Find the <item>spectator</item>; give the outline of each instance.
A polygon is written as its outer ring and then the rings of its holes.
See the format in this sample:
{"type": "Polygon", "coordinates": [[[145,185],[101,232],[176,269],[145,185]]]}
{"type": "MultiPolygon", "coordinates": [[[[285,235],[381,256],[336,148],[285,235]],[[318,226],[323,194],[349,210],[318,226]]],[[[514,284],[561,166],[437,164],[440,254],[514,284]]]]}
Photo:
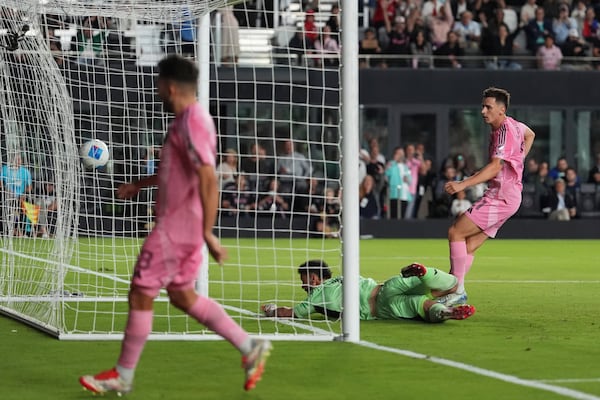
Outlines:
{"type": "Polygon", "coordinates": [[[339,237],[341,202],[339,196],[333,188],[327,188],[325,192],[325,204],[323,212],[320,218],[315,225],[316,231],[321,232],[327,237],[339,237]]]}
{"type": "MultiPolygon", "coordinates": [[[[393,29],[388,30],[388,45],[386,54],[397,55],[401,56],[410,54],[410,35],[407,30],[406,19],[402,16],[397,16],[394,21],[393,29]]],[[[405,67],[408,65],[406,59],[398,58],[393,58],[388,61],[388,65],[395,67],[405,67]]]]}
{"type": "Polygon", "coordinates": [[[466,11],[471,11],[472,13],[472,3],[467,1],[468,0],[455,0],[457,1],[452,1],[450,2],[452,14],[457,22],[458,20],[459,22],[461,14],[466,11]]]}
{"type": "Polygon", "coordinates": [[[301,153],[295,150],[293,141],[288,139],[283,142],[282,150],[277,160],[277,170],[280,177],[281,188],[281,192],[292,194],[306,190],[307,186],[307,178],[312,177],[312,167],[309,160],[301,153]]]}
{"type": "Polygon", "coordinates": [[[464,55],[464,51],[460,45],[458,39],[458,35],[453,31],[449,31],[447,34],[447,41],[441,46],[435,50],[434,55],[438,56],[435,61],[436,67],[441,68],[462,68],[460,61],[464,55]]]}
{"type": "Polygon", "coordinates": [[[518,47],[514,41],[515,37],[520,31],[518,29],[514,34],[509,34],[508,28],[505,24],[501,24],[498,28],[498,34],[491,37],[489,43],[490,47],[483,53],[495,57],[485,63],[488,69],[502,69],[519,70],[523,67],[518,63],[512,60],[515,48],[518,47]]]}
{"type": "Polygon", "coordinates": [[[600,184],[600,153],[596,154],[596,164],[589,170],[588,179],[588,183],[594,183],[598,185],[600,184]]]}
{"type": "Polygon", "coordinates": [[[462,214],[466,211],[471,207],[472,207],[472,203],[467,199],[465,191],[460,191],[456,193],[455,197],[452,201],[450,212],[453,217],[457,217],[462,214]]]}
{"type": "Polygon", "coordinates": [[[441,12],[441,8],[445,5],[445,0],[428,0],[423,3],[421,10],[421,15],[424,21],[427,25],[430,17],[435,17],[441,12]]]}
{"type": "Polygon", "coordinates": [[[58,204],[53,183],[49,181],[43,185],[42,189],[36,198],[35,202],[40,208],[37,225],[38,233],[43,238],[48,238],[53,236],[55,232],[58,204]]]}
{"type": "Polygon", "coordinates": [[[539,169],[539,165],[536,159],[534,158],[529,158],[526,163],[525,168],[523,175],[523,182],[526,183],[535,183],[535,180],[537,176],[539,169]]]}
{"type": "Polygon", "coordinates": [[[360,218],[371,219],[378,219],[381,215],[379,203],[375,191],[375,183],[373,177],[367,174],[361,183],[359,190],[359,205],[360,209],[359,212],[360,218]]]}
{"type": "Polygon", "coordinates": [[[221,9],[222,22],[221,35],[221,60],[225,66],[229,66],[237,64],[240,52],[239,35],[239,23],[233,11],[233,6],[229,5],[221,9]]]}
{"type": "MultiPolygon", "coordinates": [[[[364,33],[364,38],[360,41],[359,48],[359,54],[364,55],[379,55],[382,51],[374,29],[372,28],[367,28],[364,33]]],[[[381,59],[377,59],[372,62],[370,58],[360,57],[360,63],[361,67],[369,67],[375,65],[381,65],[381,59]]]]}
{"type": "Polygon", "coordinates": [[[242,174],[238,174],[233,181],[229,181],[223,186],[222,193],[221,207],[224,214],[231,216],[241,215],[242,216],[248,215],[248,212],[256,209],[256,194],[249,191],[245,176],[242,174]]]}
{"type": "Polygon", "coordinates": [[[238,174],[238,155],[236,151],[232,149],[227,149],[225,153],[222,157],[221,163],[216,167],[216,171],[219,183],[219,188],[224,188],[228,183],[235,182],[236,175],[238,174]]]}
{"type": "Polygon", "coordinates": [[[386,26],[393,21],[396,15],[397,1],[395,0],[377,0],[376,3],[377,4],[371,21],[371,26],[374,30],[377,38],[383,46],[381,47],[387,47],[387,39],[386,26]]]}
{"type": "Polygon", "coordinates": [[[475,50],[479,49],[479,45],[481,37],[481,27],[479,23],[473,20],[473,13],[469,11],[464,11],[460,17],[460,21],[455,22],[453,29],[458,34],[459,40],[464,49],[468,49],[475,50]]]}
{"type": "Polygon", "coordinates": [[[374,178],[375,190],[379,197],[378,198],[379,204],[384,204],[385,188],[385,172],[386,160],[382,153],[381,155],[378,139],[374,138],[369,140],[369,158],[366,162],[366,172],[374,178]]]}
{"type": "Polygon", "coordinates": [[[543,3],[543,7],[545,11],[545,14],[547,18],[552,19],[558,18],[559,14],[560,1],[561,2],[565,1],[563,0],[544,0],[543,3]]]}
{"type": "Polygon", "coordinates": [[[403,147],[397,147],[394,151],[392,160],[388,164],[385,173],[389,189],[390,218],[395,219],[402,218],[405,214],[408,202],[412,200],[412,196],[410,192],[410,184],[412,179],[411,172],[405,161],[405,155],[403,147]]]}
{"type": "Polygon", "coordinates": [[[519,26],[519,18],[515,10],[506,6],[505,0],[496,0],[497,7],[495,11],[496,19],[496,27],[504,23],[508,28],[510,34],[516,32],[519,26]]]}
{"type": "Polygon", "coordinates": [[[558,70],[563,57],[561,49],[554,44],[554,38],[551,34],[547,34],[544,39],[544,45],[538,49],[536,56],[539,69],[548,70],[558,70]]]}
{"type": "Polygon", "coordinates": [[[548,162],[544,161],[539,164],[539,168],[538,173],[532,183],[534,183],[536,188],[536,193],[542,198],[548,195],[551,189],[554,185],[554,180],[549,174],[549,166],[548,162]]]}
{"type": "Polygon", "coordinates": [[[191,12],[187,7],[183,12],[184,19],[181,23],[179,27],[180,36],[181,44],[181,50],[183,54],[188,55],[195,56],[196,46],[196,37],[197,27],[195,19],[191,17],[191,12]]]}
{"type": "Polygon", "coordinates": [[[426,157],[423,161],[419,169],[419,176],[417,190],[417,197],[414,208],[415,209],[416,217],[419,219],[428,218],[433,198],[433,192],[436,175],[433,168],[431,158],[426,157]]]}
{"type": "Polygon", "coordinates": [[[303,57],[307,50],[311,49],[311,46],[307,42],[306,38],[302,30],[296,30],[294,36],[290,40],[288,44],[289,51],[291,55],[296,55],[295,60],[293,59],[290,60],[293,65],[300,66],[304,64],[304,57],[303,57]]]}
{"type": "Polygon", "coordinates": [[[598,21],[593,7],[588,7],[585,13],[585,17],[581,31],[583,39],[594,46],[596,46],[599,41],[598,37],[598,33],[600,25],[598,21]]]}
{"type": "Polygon", "coordinates": [[[456,171],[453,166],[449,166],[444,169],[443,175],[436,184],[434,192],[433,211],[429,214],[436,218],[447,218],[450,214],[450,210],[453,199],[454,198],[445,191],[444,187],[447,182],[456,181],[456,171]]]}
{"type": "Polygon", "coordinates": [[[566,192],[566,185],[564,179],[558,178],[554,184],[554,189],[547,197],[543,211],[548,212],[548,220],[568,221],[576,216],[576,206],[575,199],[570,194],[566,192]]]}
{"type": "Polygon", "coordinates": [[[268,185],[274,174],[274,165],[273,160],[267,157],[264,147],[258,143],[253,143],[250,150],[250,154],[242,160],[241,168],[247,178],[248,185],[251,191],[257,192],[267,190],[268,185]]]}
{"type": "MultiPolygon", "coordinates": [[[[322,65],[326,66],[330,66],[334,67],[339,65],[339,60],[340,48],[338,43],[331,35],[330,27],[326,25],[323,29],[322,33],[319,37],[314,43],[314,48],[316,52],[326,56],[322,61],[322,65]]],[[[316,60],[319,62],[321,60],[316,60]]]]}
{"type": "Polygon", "coordinates": [[[531,20],[535,18],[535,12],[538,7],[535,0],[526,0],[525,4],[522,5],[520,12],[520,26],[523,27],[527,26],[531,20]]]}
{"type": "Polygon", "coordinates": [[[415,35],[414,39],[410,45],[410,50],[413,57],[412,60],[412,66],[414,69],[421,68],[433,68],[432,57],[433,52],[431,44],[426,40],[424,30],[418,30],[415,35]]]}
{"type": "Polygon", "coordinates": [[[568,38],[569,34],[572,29],[577,29],[577,21],[569,16],[569,7],[565,4],[561,4],[559,8],[559,15],[553,22],[553,30],[555,38],[556,43],[558,46],[562,46],[568,38]]]}
{"type": "Polygon", "coordinates": [[[577,29],[580,35],[583,28],[584,20],[585,20],[587,5],[586,7],[586,2],[583,0],[578,0],[573,8],[571,12],[571,16],[577,23],[577,29]]]}
{"type": "Polygon", "coordinates": [[[339,45],[340,39],[339,37],[340,33],[340,16],[339,12],[340,10],[338,4],[333,4],[331,10],[331,14],[326,24],[330,30],[331,36],[339,45]]]}
{"type": "Polygon", "coordinates": [[[22,165],[22,159],[19,154],[15,154],[10,160],[8,165],[3,165],[1,170],[0,179],[0,188],[3,196],[1,200],[4,231],[5,236],[9,234],[8,229],[14,226],[13,234],[16,236],[23,236],[23,231],[21,225],[23,221],[21,213],[21,203],[26,200],[26,196],[31,193],[32,187],[32,180],[30,170],[22,165]]]}
{"type": "Polygon", "coordinates": [[[95,65],[103,65],[103,62],[100,57],[103,51],[105,34],[102,30],[106,29],[104,17],[89,16],[84,18],[77,32],[76,39],[72,46],[78,54],[77,62],[82,64],[95,65]]]}
{"type": "Polygon", "coordinates": [[[569,32],[568,38],[562,46],[562,50],[565,60],[562,64],[562,69],[569,70],[588,70],[592,67],[583,58],[587,56],[588,45],[584,41],[579,38],[578,30],[573,28],[569,32]]]}
{"type": "Polygon", "coordinates": [[[285,218],[287,212],[290,208],[289,203],[285,197],[280,194],[278,180],[274,178],[270,180],[269,187],[269,191],[261,197],[256,206],[257,210],[262,211],[264,215],[274,215],[279,218],[285,218]]]}
{"type": "Polygon", "coordinates": [[[453,157],[452,164],[454,167],[456,171],[456,180],[463,180],[470,176],[471,175],[471,171],[467,168],[465,157],[461,154],[457,154],[457,155],[453,157]]]}
{"type": "Polygon", "coordinates": [[[546,36],[552,33],[552,25],[551,21],[545,18],[545,13],[543,7],[538,7],[535,11],[535,18],[529,21],[529,23],[524,27],[527,37],[527,47],[532,55],[536,55],[538,49],[544,45],[545,39],[546,36]]]}
{"type": "Polygon", "coordinates": [[[416,210],[415,206],[417,197],[417,188],[419,176],[419,171],[421,166],[423,162],[423,154],[415,151],[415,146],[411,144],[407,144],[405,147],[406,162],[411,172],[410,190],[411,198],[408,203],[405,216],[405,219],[413,219],[415,216],[416,210]]]}
{"type": "Polygon", "coordinates": [[[564,179],[565,177],[566,171],[569,166],[566,158],[564,157],[560,157],[557,161],[556,166],[554,167],[549,171],[549,175],[553,180],[557,180],[559,178],[564,179]]]}
{"type": "Polygon", "coordinates": [[[298,193],[294,200],[293,209],[294,211],[305,215],[308,214],[319,215],[324,210],[324,194],[318,179],[314,178],[308,178],[306,189],[302,192],[298,193]]]}
{"type": "Polygon", "coordinates": [[[575,200],[577,197],[577,193],[580,187],[580,181],[577,173],[573,167],[568,167],[565,173],[565,178],[566,190],[575,200]]]}
{"type": "Polygon", "coordinates": [[[428,18],[428,24],[430,31],[430,40],[434,48],[438,48],[447,41],[448,32],[450,32],[455,22],[452,13],[449,1],[446,1],[437,15],[433,16],[433,15],[428,18]]]}
{"type": "Polygon", "coordinates": [[[308,47],[313,48],[313,44],[317,39],[319,35],[317,26],[315,20],[315,15],[314,10],[308,9],[305,14],[304,29],[304,33],[306,41],[308,47]]]}

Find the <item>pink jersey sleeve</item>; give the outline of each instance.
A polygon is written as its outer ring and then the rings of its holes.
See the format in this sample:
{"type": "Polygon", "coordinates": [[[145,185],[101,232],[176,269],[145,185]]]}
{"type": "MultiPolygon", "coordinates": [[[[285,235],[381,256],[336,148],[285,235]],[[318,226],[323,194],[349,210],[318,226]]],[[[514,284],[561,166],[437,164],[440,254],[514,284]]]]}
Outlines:
{"type": "Polygon", "coordinates": [[[190,160],[195,167],[198,168],[204,165],[216,166],[216,138],[215,127],[211,117],[198,105],[190,110],[184,123],[185,134],[183,136],[186,141],[186,146],[190,160]]]}

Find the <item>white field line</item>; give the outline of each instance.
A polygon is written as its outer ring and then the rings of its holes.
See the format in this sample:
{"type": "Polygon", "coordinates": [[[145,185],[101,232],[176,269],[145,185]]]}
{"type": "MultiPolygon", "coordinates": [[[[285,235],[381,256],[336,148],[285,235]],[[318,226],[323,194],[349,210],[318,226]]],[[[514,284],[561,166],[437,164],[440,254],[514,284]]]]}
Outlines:
{"type": "Polygon", "coordinates": [[[600,382],[600,378],[566,378],[562,379],[541,379],[536,381],[541,382],[551,383],[553,382],[564,383],[577,383],[596,382],[600,382]]]}
{"type": "MultiPolygon", "coordinates": [[[[600,397],[594,396],[589,394],[566,388],[549,384],[542,381],[526,380],[510,375],[504,374],[463,363],[400,349],[388,347],[365,341],[360,341],[358,345],[376,350],[388,352],[411,358],[423,360],[463,370],[469,372],[514,384],[527,387],[535,388],[558,394],[569,398],[581,400],[600,400],[600,397]]],[[[332,332],[290,320],[280,320],[277,322],[309,331],[319,335],[332,335],[332,332]]],[[[69,265],[64,265],[68,268],[81,272],[89,273],[124,283],[130,283],[114,276],[92,271],[78,267],[69,265]]],[[[255,312],[228,306],[224,308],[246,315],[259,316],[255,312]]],[[[49,262],[47,260],[40,259],[36,257],[26,257],[32,259],[49,262]]],[[[285,340],[287,335],[282,335],[281,339],[285,340]]],[[[556,283],[556,281],[546,281],[549,282],[556,283]]],[[[506,281],[512,283],[516,281],[506,281]]]]}
{"type": "Polygon", "coordinates": [[[518,377],[489,370],[463,363],[405,350],[384,346],[369,342],[361,341],[358,345],[376,350],[388,352],[415,359],[418,359],[463,370],[468,372],[518,385],[542,390],[555,393],[564,397],[581,400],[600,400],[600,397],[571,389],[553,385],[540,381],[522,379],[518,377]]]}

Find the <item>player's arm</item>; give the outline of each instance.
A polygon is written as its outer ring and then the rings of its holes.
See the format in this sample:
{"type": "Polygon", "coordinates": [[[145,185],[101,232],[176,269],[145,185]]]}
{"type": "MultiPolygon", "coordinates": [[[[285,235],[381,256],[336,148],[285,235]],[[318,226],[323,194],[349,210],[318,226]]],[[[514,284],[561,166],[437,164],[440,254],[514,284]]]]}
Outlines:
{"type": "Polygon", "coordinates": [[[504,161],[500,158],[494,157],[489,163],[476,174],[469,177],[462,181],[446,183],[445,188],[446,192],[451,195],[466,189],[467,188],[482,183],[486,182],[495,177],[501,171],[504,161]]]}
{"type": "Polygon", "coordinates": [[[117,197],[121,199],[128,199],[133,197],[143,188],[151,186],[156,186],[158,183],[158,175],[154,174],[154,175],[143,178],[139,180],[124,184],[120,185],[117,191],[117,197]]]}
{"type": "Polygon", "coordinates": [[[223,263],[227,255],[224,247],[222,247],[218,239],[213,233],[213,228],[215,224],[218,210],[219,193],[217,176],[213,165],[209,164],[203,164],[197,170],[199,181],[199,191],[203,212],[203,233],[205,242],[211,255],[219,264],[223,263]]]}
{"type": "Polygon", "coordinates": [[[261,308],[264,313],[267,317],[289,318],[293,318],[295,317],[293,308],[287,307],[277,307],[277,304],[270,303],[262,306],[261,308]]]}
{"type": "Polygon", "coordinates": [[[526,128],[526,130],[524,136],[524,153],[523,158],[527,157],[528,154],[533,144],[535,138],[535,134],[530,128],[526,128]]]}

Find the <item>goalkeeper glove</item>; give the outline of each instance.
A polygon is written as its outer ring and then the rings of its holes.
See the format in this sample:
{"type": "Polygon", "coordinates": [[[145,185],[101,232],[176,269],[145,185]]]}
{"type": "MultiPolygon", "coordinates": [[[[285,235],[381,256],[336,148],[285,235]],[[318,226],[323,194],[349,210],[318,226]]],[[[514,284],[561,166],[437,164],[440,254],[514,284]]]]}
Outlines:
{"type": "Polygon", "coordinates": [[[267,304],[266,304],[261,307],[263,312],[264,312],[264,315],[268,317],[276,317],[277,305],[273,303],[269,303],[267,304]]]}

